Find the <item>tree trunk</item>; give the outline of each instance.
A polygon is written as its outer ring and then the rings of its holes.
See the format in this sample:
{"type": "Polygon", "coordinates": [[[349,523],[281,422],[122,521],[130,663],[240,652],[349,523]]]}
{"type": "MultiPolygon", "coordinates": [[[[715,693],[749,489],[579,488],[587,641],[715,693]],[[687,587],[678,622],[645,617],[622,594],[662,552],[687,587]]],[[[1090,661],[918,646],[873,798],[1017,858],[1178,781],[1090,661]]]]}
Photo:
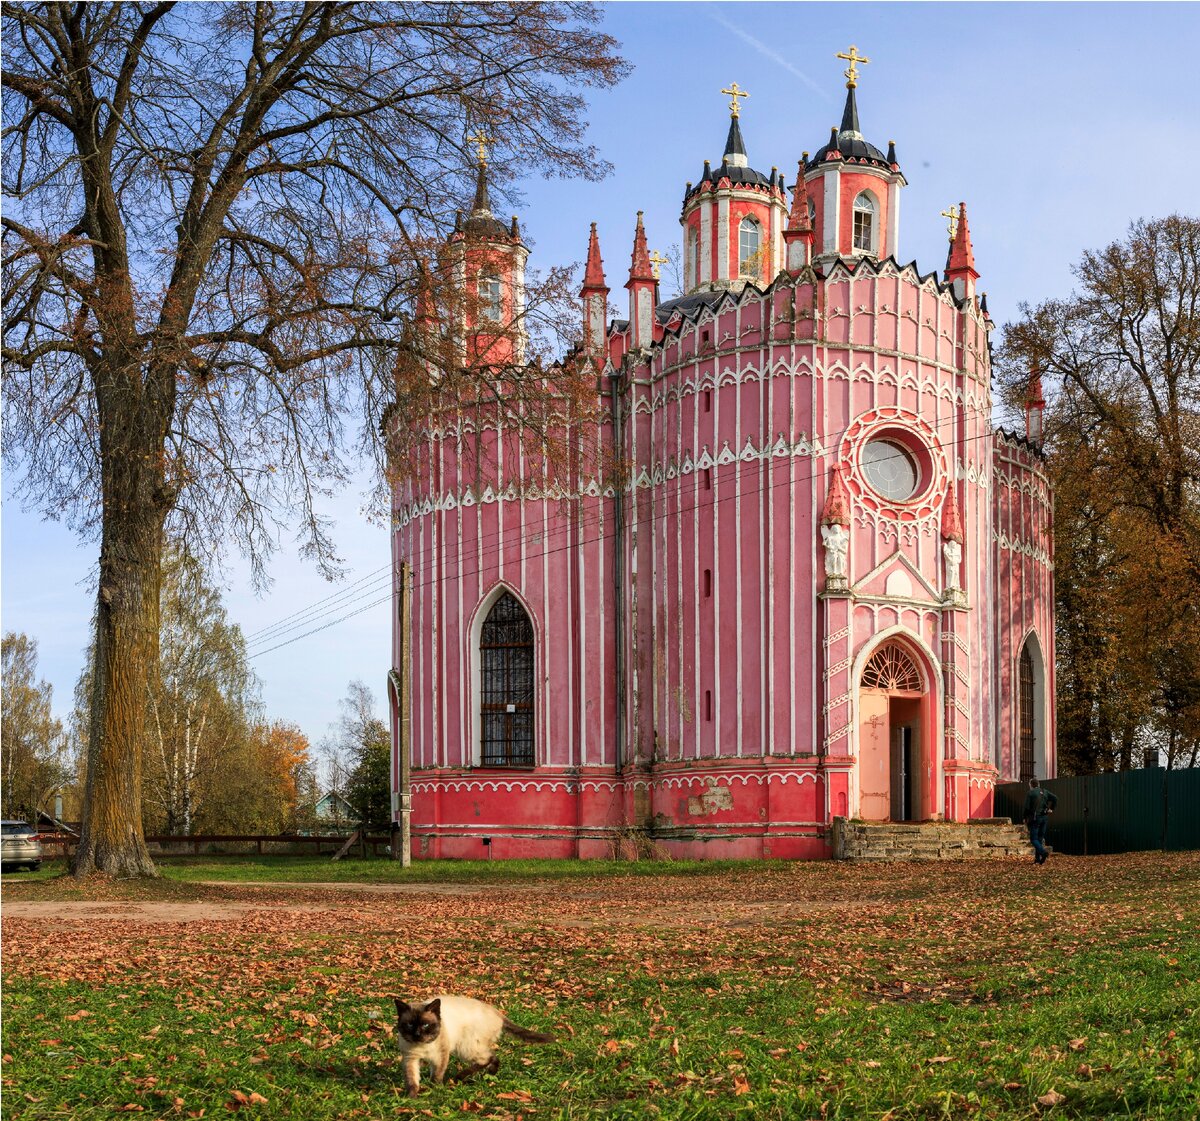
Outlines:
{"type": "Polygon", "coordinates": [[[124,878],[157,876],[144,839],[141,798],[142,764],[148,701],[157,682],[159,650],[159,600],[164,523],[169,504],[163,473],[163,424],[155,423],[139,376],[117,374],[97,377],[101,422],[103,507],[90,730],[81,835],[72,870],[77,878],[97,871],[124,878]]]}

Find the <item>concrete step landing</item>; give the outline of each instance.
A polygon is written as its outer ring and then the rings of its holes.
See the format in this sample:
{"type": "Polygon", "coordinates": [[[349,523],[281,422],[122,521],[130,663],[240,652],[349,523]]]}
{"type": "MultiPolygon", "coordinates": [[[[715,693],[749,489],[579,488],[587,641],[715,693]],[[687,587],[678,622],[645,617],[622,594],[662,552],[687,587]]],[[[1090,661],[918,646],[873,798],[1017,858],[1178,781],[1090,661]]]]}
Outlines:
{"type": "Polygon", "coordinates": [[[1029,858],[1032,854],[1026,827],[1015,825],[1008,819],[984,819],[963,823],[927,822],[870,822],[834,817],[832,831],[834,855],[836,859],[866,861],[917,861],[991,859],[1011,857],[1029,858]]]}

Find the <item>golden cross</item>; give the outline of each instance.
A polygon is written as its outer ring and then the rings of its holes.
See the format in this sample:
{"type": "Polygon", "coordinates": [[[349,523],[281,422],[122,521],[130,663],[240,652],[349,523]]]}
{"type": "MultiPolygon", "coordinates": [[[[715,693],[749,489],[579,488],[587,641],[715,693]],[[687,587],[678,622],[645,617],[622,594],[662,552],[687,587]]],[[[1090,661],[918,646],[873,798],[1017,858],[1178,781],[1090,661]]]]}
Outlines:
{"type": "Polygon", "coordinates": [[[959,212],[957,206],[951,205],[948,210],[944,210],[939,213],[948,220],[948,229],[949,239],[952,243],[956,237],[957,224],[959,216],[959,212]]]}
{"type": "Polygon", "coordinates": [[[652,265],[653,275],[655,280],[660,280],[661,265],[669,262],[669,258],[661,255],[656,250],[649,254],[648,259],[652,265]]]}
{"type": "Polygon", "coordinates": [[[750,95],[746,90],[740,89],[735,80],[729,88],[724,88],[720,92],[725,95],[730,95],[732,99],[730,106],[732,114],[735,118],[739,116],[739,98],[748,98],[750,95]]]}
{"type": "Polygon", "coordinates": [[[868,64],[871,60],[857,54],[856,46],[852,45],[849,49],[849,53],[838,53],[835,57],[846,60],[850,63],[849,68],[844,72],[848,82],[848,88],[855,88],[857,84],[857,74],[856,63],[868,64]]]}
{"type": "Polygon", "coordinates": [[[486,166],[488,161],[487,154],[487,145],[493,144],[494,138],[485,135],[481,126],[476,134],[465,136],[467,141],[476,145],[478,154],[478,158],[480,166],[486,166]]]}

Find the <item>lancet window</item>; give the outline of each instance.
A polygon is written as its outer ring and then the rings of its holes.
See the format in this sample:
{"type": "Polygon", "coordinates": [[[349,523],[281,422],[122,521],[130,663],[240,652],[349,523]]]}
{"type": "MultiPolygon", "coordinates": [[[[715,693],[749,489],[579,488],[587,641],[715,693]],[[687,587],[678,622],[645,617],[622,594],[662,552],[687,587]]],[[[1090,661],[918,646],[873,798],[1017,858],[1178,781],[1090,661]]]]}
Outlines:
{"type": "Polygon", "coordinates": [[[482,626],[480,637],[481,727],[481,762],[483,766],[532,766],[534,762],[534,632],[530,618],[516,598],[506,591],[494,604],[482,626]]]}
{"type": "Polygon", "coordinates": [[[1019,781],[1026,782],[1035,775],[1036,758],[1035,753],[1034,703],[1034,673],[1033,660],[1027,643],[1022,651],[1019,662],[1019,781]]]}

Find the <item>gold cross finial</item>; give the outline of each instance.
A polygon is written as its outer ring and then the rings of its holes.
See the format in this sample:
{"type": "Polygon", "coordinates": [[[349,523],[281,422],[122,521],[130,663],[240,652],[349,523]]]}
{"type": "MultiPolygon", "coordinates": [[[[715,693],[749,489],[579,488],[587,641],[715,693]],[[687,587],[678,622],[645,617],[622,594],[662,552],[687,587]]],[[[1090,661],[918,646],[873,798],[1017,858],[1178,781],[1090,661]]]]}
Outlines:
{"type": "Polygon", "coordinates": [[[739,98],[748,98],[750,95],[746,90],[740,89],[737,83],[733,82],[729,88],[724,88],[720,92],[725,95],[730,95],[732,98],[730,105],[732,116],[736,119],[739,115],[739,98]]]}
{"type": "Polygon", "coordinates": [[[940,212],[940,215],[948,219],[948,224],[947,231],[949,236],[949,240],[953,242],[956,235],[959,212],[957,206],[951,205],[948,209],[940,212]]]}
{"type": "Polygon", "coordinates": [[[487,146],[494,142],[494,138],[485,135],[481,126],[474,135],[469,135],[465,138],[467,141],[476,145],[478,156],[478,161],[481,167],[486,167],[488,160],[487,146]]]}
{"type": "Polygon", "coordinates": [[[864,56],[858,55],[856,46],[852,45],[849,49],[849,53],[838,53],[835,57],[849,61],[849,68],[844,72],[847,79],[847,88],[855,88],[857,84],[857,74],[856,63],[869,64],[870,60],[864,56]]]}
{"type": "Polygon", "coordinates": [[[655,280],[659,280],[661,272],[661,265],[669,262],[669,258],[661,255],[656,250],[649,254],[648,258],[652,266],[653,276],[655,280]]]}

